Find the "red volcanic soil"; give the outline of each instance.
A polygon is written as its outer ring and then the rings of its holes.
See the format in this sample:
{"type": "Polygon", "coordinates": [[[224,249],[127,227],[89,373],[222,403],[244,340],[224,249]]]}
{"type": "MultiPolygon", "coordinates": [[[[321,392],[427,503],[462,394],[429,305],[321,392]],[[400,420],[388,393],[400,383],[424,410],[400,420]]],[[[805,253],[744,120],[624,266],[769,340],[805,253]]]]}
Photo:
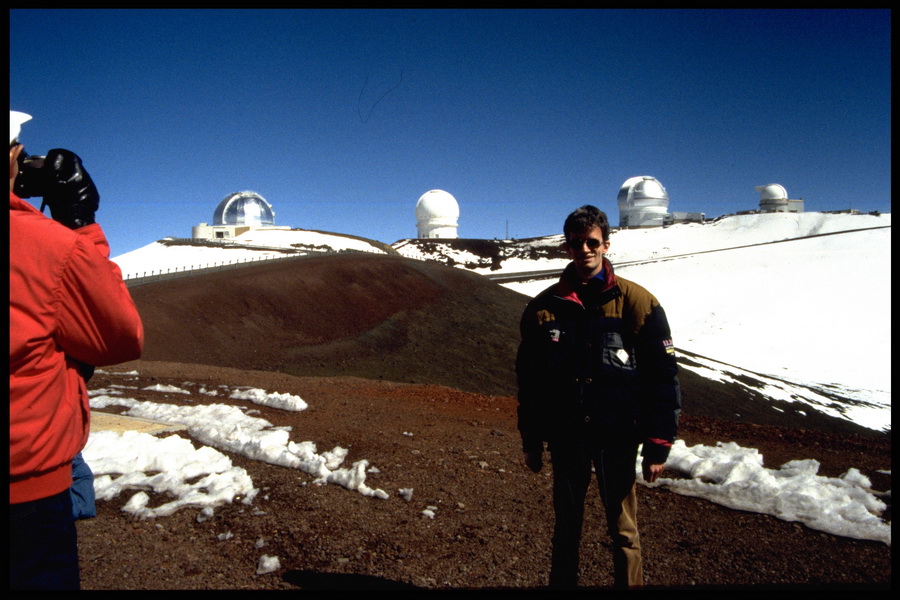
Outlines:
{"type": "Polygon", "coordinates": [[[363,254],[343,254],[299,260],[291,260],[134,287],[131,291],[144,320],[147,340],[143,358],[285,372],[296,375],[346,375],[405,382],[434,383],[492,394],[515,394],[515,380],[512,361],[518,341],[518,320],[528,298],[490,282],[475,273],[394,256],[363,254]]]}
{"type": "MultiPolygon", "coordinates": [[[[198,510],[184,509],[169,517],[141,522],[120,510],[131,494],[98,503],[98,517],[77,523],[84,589],[338,589],[371,590],[434,589],[541,589],[547,582],[552,522],[550,467],[535,475],[523,467],[515,418],[513,358],[518,340],[518,320],[527,298],[464,270],[397,257],[349,254],[258,265],[131,288],[146,328],[146,349],[142,360],[99,371],[89,383],[92,389],[127,383],[129,396],[160,402],[160,393],[141,389],[158,383],[180,386],[251,386],[301,396],[311,407],[297,414],[253,405],[272,424],[291,427],[293,441],[315,441],[321,452],[338,445],[349,449],[348,461],[366,459],[378,469],[365,482],[390,493],[388,500],[372,499],[333,485],[315,486],[307,474],[229,454],[234,464],[246,468],[260,492],[251,506],[238,503],[217,508],[212,518],[198,521],[198,510]],[[261,555],[279,556],[280,568],[271,574],[255,573],[261,555]],[[410,502],[397,495],[399,488],[414,488],[410,502]],[[435,506],[433,520],[421,512],[435,506]]],[[[647,587],[673,589],[891,589],[891,547],[881,543],[838,537],[772,517],[734,510],[659,488],[639,487],[639,511],[647,587]]],[[[891,437],[825,417],[771,410],[771,403],[742,389],[709,381],[682,370],[684,409],[680,436],[689,445],[733,441],[759,450],[770,469],[796,458],[821,461],[820,475],[837,476],[854,466],[871,478],[875,490],[890,490],[891,437]]],[[[611,560],[596,492],[589,499],[582,551],[582,586],[601,589],[611,585],[611,560]]],[[[164,401],[173,403],[204,402],[205,396],[172,393],[164,401]]],[[[217,396],[213,401],[247,404],[217,396]]]]}

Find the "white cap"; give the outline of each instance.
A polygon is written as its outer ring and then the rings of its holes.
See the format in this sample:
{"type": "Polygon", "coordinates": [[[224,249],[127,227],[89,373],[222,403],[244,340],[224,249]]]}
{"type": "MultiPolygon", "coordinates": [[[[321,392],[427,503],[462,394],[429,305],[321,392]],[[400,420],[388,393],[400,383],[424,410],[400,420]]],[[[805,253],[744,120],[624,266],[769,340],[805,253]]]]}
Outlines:
{"type": "Polygon", "coordinates": [[[17,139],[20,133],[22,124],[32,119],[30,115],[20,112],[10,110],[10,144],[17,139]]]}

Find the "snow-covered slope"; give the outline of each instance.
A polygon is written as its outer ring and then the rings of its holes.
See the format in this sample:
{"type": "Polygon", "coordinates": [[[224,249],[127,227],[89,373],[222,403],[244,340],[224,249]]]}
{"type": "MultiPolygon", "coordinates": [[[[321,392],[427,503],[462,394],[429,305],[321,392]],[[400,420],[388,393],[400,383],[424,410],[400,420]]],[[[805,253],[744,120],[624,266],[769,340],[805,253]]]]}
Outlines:
{"type": "Polygon", "coordinates": [[[226,240],[209,241],[167,238],[112,258],[120,267],[125,279],[178,270],[203,268],[226,264],[266,260],[309,253],[340,252],[350,251],[384,253],[394,253],[389,246],[376,241],[334,233],[294,229],[256,229],[226,240]]]}
{"type": "MultiPolygon", "coordinates": [[[[609,256],[620,275],[642,284],[657,296],[667,311],[677,348],[700,357],[684,365],[712,378],[745,379],[759,375],[754,387],[770,389],[774,398],[795,400],[874,429],[890,429],[891,216],[812,213],[791,214],[781,213],[731,216],[705,224],[681,224],[663,228],[613,231],[609,256]],[[835,404],[834,397],[848,400],[835,404]]],[[[547,270],[560,272],[568,261],[561,249],[561,234],[525,240],[401,240],[390,247],[378,242],[330,233],[299,230],[259,230],[239,236],[223,247],[187,245],[176,240],[163,240],[115,258],[127,278],[153,272],[288,256],[308,251],[358,251],[398,253],[413,259],[436,261],[489,276],[547,270]]],[[[531,297],[551,283],[556,274],[504,285],[531,297]]]]}
{"type": "MultiPolygon", "coordinates": [[[[765,389],[770,397],[806,403],[812,408],[876,429],[891,428],[891,297],[891,215],[882,216],[805,213],[736,216],[706,225],[688,224],[659,229],[620,231],[611,235],[610,257],[618,275],[642,284],[657,296],[667,311],[677,348],[715,360],[701,367],[683,365],[711,378],[738,381],[753,377],[755,389],[765,389]]],[[[532,297],[550,284],[549,279],[503,285],[532,297]]]]}

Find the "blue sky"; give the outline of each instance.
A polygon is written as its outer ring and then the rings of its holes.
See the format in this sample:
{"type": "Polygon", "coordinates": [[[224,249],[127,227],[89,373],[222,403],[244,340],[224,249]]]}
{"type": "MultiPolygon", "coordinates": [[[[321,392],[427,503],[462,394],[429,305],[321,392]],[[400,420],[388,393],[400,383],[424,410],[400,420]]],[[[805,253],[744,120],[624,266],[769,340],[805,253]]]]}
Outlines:
{"type": "Polygon", "coordinates": [[[21,135],[27,151],[37,155],[59,146],[79,153],[101,192],[100,221],[116,256],[167,236],[190,237],[192,225],[210,221],[218,201],[236,190],[255,190],[275,207],[276,224],[359,235],[389,243],[416,235],[415,202],[431,188],[451,192],[460,205],[459,236],[472,238],[533,237],[559,233],[567,212],[585,203],[596,204],[618,224],[617,192],[626,178],[653,175],[667,188],[671,211],[704,212],[709,217],[758,207],[757,185],[780,183],[809,210],[891,211],[890,142],[890,10],[591,10],[587,11],[313,10],[18,10],[10,10],[10,108],[34,115],[21,135]]]}

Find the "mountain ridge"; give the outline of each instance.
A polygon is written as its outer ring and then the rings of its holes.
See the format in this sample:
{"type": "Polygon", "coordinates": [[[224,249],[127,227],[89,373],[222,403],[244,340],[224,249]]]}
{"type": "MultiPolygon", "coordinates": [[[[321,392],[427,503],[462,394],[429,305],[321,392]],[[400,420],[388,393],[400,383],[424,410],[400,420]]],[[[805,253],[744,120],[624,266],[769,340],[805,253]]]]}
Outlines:
{"type": "MultiPolygon", "coordinates": [[[[437,384],[486,395],[515,396],[514,360],[519,338],[518,321],[529,298],[463,269],[396,256],[341,254],[290,261],[274,261],[233,271],[216,272],[135,287],[131,292],[144,321],[146,341],[143,360],[208,364],[226,367],[275,371],[301,376],[358,376],[375,380],[437,384]]],[[[761,424],[782,424],[789,420],[799,427],[867,434],[872,430],[803,407],[773,400],[750,388],[713,381],[682,367],[680,374],[686,411],[714,418],[752,420],[761,424]]],[[[690,361],[690,353],[684,353],[680,360],[690,361]]]]}

